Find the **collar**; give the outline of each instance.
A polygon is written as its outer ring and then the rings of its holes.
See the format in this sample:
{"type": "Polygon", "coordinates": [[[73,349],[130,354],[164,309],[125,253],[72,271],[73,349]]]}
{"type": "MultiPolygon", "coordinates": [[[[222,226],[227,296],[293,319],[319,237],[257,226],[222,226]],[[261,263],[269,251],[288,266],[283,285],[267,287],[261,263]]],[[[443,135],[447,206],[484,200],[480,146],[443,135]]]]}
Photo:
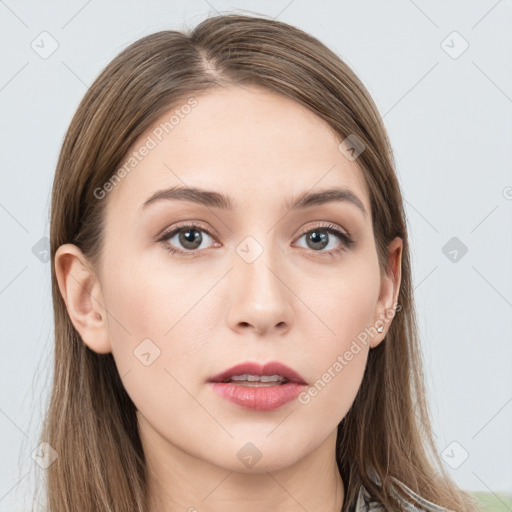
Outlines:
{"type": "MultiPolygon", "coordinates": [[[[405,493],[421,505],[421,509],[411,501],[407,500],[400,496],[393,487],[392,491],[394,495],[402,505],[404,512],[454,512],[440,506],[421,497],[400,481],[393,477],[394,485],[400,487],[405,493]]],[[[357,495],[355,506],[350,507],[350,512],[386,512],[384,506],[379,502],[373,499],[365,487],[362,484],[357,495]]],[[[373,480],[379,482],[378,476],[374,474],[373,480]]]]}

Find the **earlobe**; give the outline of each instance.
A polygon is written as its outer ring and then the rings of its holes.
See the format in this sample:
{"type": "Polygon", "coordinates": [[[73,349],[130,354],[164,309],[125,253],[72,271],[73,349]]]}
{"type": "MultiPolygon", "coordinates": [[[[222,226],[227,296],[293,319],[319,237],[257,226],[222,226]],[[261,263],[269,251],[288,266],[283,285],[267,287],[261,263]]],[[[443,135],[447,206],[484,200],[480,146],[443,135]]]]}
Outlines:
{"type": "Polygon", "coordinates": [[[93,351],[104,354],[111,352],[111,348],[108,335],[107,315],[99,282],[86,258],[78,247],[72,244],[64,244],[57,249],[55,256],[55,271],[60,291],[64,301],[71,321],[84,342],[93,351]]]}
{"type": "Polygon", "coordinates": [[[379,333],[371,339],[370,345],[372,349],[382,342],[385,337],[390,324],[394,315],[399,293],[401,280],[401,266],[403,243],[401,237],[397,237],[388,245],[388,261],[389,271],[382,279],[375,321],[375,327],[379,333]],[[383,328],[381,333],[379,328],[381,325],[383,328]]]}

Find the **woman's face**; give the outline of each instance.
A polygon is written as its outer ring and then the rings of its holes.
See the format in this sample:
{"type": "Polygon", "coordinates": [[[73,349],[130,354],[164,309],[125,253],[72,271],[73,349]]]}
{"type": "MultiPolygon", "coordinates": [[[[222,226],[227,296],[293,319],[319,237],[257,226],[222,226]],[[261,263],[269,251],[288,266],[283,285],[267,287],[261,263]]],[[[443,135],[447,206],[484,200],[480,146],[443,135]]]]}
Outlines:
{"type": "MultiPolygon", "coordinates": [[[[81,332],[85,342],[96,352],[112,352],[127,392],[137,407],[141,437],[158,454],[182,454],[238,472],[274,470],[291,465],[327,444],[332,451],[338,424],[349,410],[361,383],[369,349],[381,342],[389,326],[387,313],[396,301],[398,282],[381,278],[372,228],[369,197],[357,160],[347,158],[329,125],[293,101],[256,87],[234,87],[212,90],[165,114],[133,147],[125,162],[136,152],[137,164],[99,200],[107,201],[105,235],[95,306],[102,303],[103,336],[81,332]],[[248,382],[213,384],[210,380],[228,369],[247,362],[260,365],[276,361],[295,371],[304,383],[248,382]],[[315,195],[333,188],[346,193],[315,195]],[[377,333],[374,328],[383,323],[384,333],[377,333]]],[[[400,242],[389,259],[399,275],[400,242]]],[[[234,375],[258,374],[257,368],[233,370],[234,375]]],[[[285,369],[268,367],[266,373],[282,375],[285,369]]]]}

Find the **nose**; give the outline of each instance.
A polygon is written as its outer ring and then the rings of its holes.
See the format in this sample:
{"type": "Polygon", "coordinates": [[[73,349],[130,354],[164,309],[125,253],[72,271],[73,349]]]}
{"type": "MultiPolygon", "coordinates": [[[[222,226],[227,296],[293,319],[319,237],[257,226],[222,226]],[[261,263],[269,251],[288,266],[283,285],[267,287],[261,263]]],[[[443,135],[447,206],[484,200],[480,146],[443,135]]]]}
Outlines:
{"type": "Polygon", "coordinates": [[[255,261],[249,263],[242,258],[235,254],[234,268],[230,273],[230,300],[227,320],[230,328],[238,333],[251,331],[259,335],[282,335],[291,329],[293,320],[292,302],[294,294],[290,288],[289,275],[284,269],[286,262],[278,262],[264,251],[255,261]]]}

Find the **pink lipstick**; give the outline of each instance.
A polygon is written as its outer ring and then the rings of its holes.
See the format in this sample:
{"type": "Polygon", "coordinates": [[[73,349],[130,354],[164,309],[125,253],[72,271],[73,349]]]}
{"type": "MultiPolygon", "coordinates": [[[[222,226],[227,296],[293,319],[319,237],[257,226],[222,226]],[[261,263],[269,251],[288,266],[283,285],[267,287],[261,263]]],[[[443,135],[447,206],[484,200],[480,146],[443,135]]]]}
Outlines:
{"type": "Polygon", "coordinates": [[[275,410],[295,399],[305,387],[306,383],[300,374],[280,362],[270,362],[264,365],[252,362],[247,362],[232,367],[213,377],[209,381],[214,391],[227,400],[243,408],[261,411],[270,411],[275,410]]]}

